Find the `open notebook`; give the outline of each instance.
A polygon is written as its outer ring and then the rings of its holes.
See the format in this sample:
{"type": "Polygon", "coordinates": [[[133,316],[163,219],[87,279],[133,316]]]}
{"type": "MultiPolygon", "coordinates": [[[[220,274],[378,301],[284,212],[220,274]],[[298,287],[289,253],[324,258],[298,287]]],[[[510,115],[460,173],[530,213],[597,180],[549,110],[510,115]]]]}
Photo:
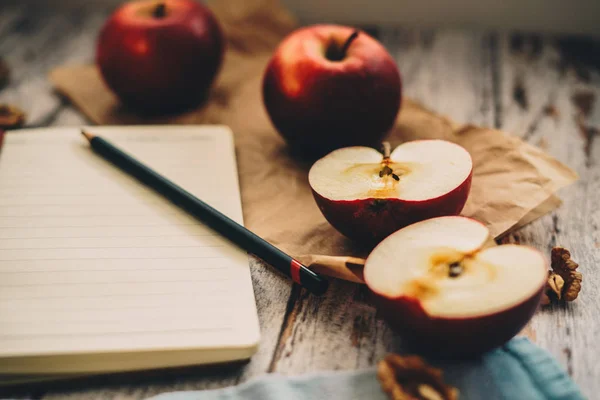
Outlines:
{"type": "MultiPolygon", "coordinates": [[[[28,378],[22,375],[85,374],[222,362],[248,358],[255,352],[259,338],[258,320],[249,270],[247,254],[181,210],[95,154],[77,128],[54,128],[8,132],[0,153],[0,384],[28,378]]],[[[243,222],[232,134],[226,126],[137,126],[133,127],[89,127],[88,131],[99,134],[236,221],[243,222]]]]}

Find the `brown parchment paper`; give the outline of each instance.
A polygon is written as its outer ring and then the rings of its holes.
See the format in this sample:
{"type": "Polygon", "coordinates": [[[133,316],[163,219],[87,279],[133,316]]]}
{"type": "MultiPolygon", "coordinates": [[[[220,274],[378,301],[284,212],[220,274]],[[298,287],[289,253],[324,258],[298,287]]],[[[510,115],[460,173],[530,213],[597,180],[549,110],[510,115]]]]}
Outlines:
{"type": "MultiPolygon", "coordinates": [[[[273,50],[282,38],[296,27],[294,19],[275,0],[222,0],[211,5],[226,33],[228,46],[223,67],[208,102],[194,110],[176,116],[149,118],[134,114],[122,107],[104,85],[95,67],[90,65],[59,67],[51,72],[50,79],[58,91],[65,95],[96,124],[143,124],[162,123],[185,124],[226,124],[232,128],[235,138],[245,223],[247,227],[277,246],[297,257],[319,272],[344,279],[362,282],[362,262],[369,250],[343,237],[328,224],[314,203],[306,176],[311,163],[291,157],[284,142],[272,127],[262,103],[261,92],[262,74],[273,50]]],[[[486,223],[495,238],[529,222],[557,207],[561,201],[553,194],[560,188],[576,180],[575,173],[539,149],[501,131],[470,125],[460,125],[405,98],[395,126],[388,137],[393,147],[407,140],[430,138],[444,139],[458,143],[469,151],[474,161],[474,172],[470,197],[462,214],[486,223]]]]}

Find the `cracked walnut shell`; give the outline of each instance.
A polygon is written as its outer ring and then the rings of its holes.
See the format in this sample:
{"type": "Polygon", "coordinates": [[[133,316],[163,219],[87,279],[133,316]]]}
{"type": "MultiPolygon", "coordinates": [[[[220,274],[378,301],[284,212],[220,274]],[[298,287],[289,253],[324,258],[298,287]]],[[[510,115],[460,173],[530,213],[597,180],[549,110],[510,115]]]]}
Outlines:
{"type": "Polygon", "coordinates": [[[458,399],[458,392],[456,388],[447,385],[443,382],[441,370],[432,367],[427,364],[419,356],[408,356],[404,357],[394,354],[390,354],[383,360],[379,362],[377,375],[383,390],[388,395],[391,400],[454,400],[458,399]]]}
{"type": "Polygon", "coordinates": [[[560,247],[553,247],[551,254],[551,266],[555,273],[561,276],[564,281],[564,285],[562,289],[562,297],[567,301],[572,301],[576,299],[581,288],[582,274],[576,271],[578,264],[571,259],[571,254],[566,248],[560,247]]]}
{"type": "Polygon", "coordinates": [[[550,304],[552,297],[559,300],[572,301],[576,299],[581,289],[582,274],[576,271],[578,264],[571,259],[570,251],[563,247],[554,247],[551,252],[551,263],[552,271],[549,271],[549,277],[547,282],[545,295],[542,300],[542,305],[550,304]]]}

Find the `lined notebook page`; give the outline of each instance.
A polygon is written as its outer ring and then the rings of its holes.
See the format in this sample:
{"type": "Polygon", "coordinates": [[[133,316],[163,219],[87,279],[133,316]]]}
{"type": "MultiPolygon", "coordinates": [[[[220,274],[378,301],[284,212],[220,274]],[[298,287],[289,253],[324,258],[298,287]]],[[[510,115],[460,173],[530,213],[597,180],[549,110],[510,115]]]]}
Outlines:
{"type": "MultiPolygon", "coordinates": [[[[61,128],[17,131],[7,134],[0,155],[0,373],[71,373],[120,370],[222,361],[249,357],[255,351],[259,333],[256,309],[246,254],[189,215],[92,152],[77,128],[61,128]]],[[[100,135],[238,222],[243,223],[232,134],[227,127],[197,127],[154,126],[150,127],[92,127],[89,131],[100,135]]]]}

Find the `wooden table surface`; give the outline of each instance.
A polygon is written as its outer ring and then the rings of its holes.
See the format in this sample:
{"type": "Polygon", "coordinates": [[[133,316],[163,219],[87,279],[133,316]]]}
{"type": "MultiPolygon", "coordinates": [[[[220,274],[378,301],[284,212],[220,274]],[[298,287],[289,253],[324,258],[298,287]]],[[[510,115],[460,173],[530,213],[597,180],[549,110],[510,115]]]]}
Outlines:
{"type": "MultiPolygon", "coordinates": [[[[600,273],[597,269],[600,253],[600,140],[596,140],[600,128],[600,46],[588,39],[454,30],[419,31],[389,27],[376,29],[376,34],[397,60],[403,76],[406,94],[461,122],[470,122],[504,129],[545,150],[578,172],[581,180],[560,193],[564,203],[559,209],[502,240],[527,244],[548,253],[553,246],[560,244],[570,249],[584,276],[582,293],[574,303],[554,306],[539,311],[525,333],[539,345],[553,354],[590,398],[597,398],[600,388],[600,273]]],[[[247,364],[216,369],[199,369],[182,372],[94,379],[14,392],[15,397],[53,399],[139,399],[167,391],[212,388],[232,385],[269,372],[297,374],[322,370],[348,370],[372,366],[389,351],[402,351],[402,341],[376,316],[375,309],[365,301],[366,293],[364,286],[335,281],[326,297],[314,298],[253,260],[252,273],[262,332],[260,350],[247,364]]],[[[82,5],[62,10],[18,5],[0,5],[0,55],[11,65],[11,81],[0,93],[0,103],[14,103],[27,111],[27,127],[87,124],[86,119],[52,90],[46,76],[50,68],[66,63],[89,63],[93,61],[95,36],[110,10],[82,5]]]]}

